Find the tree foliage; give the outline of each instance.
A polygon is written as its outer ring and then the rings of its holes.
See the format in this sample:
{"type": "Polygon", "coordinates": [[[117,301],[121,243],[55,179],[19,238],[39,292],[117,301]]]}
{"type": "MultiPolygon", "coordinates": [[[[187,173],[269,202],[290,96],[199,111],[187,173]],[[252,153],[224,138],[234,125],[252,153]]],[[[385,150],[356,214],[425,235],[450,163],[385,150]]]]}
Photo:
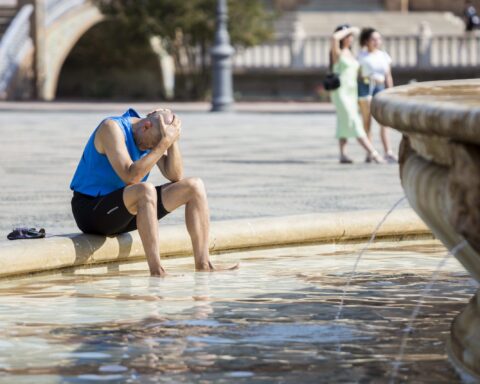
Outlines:
{"type": "MultiPolygon", "coordinates": [[[[140,34],[148,36],[161,36],[167,44],[167,49],[174,55],[180,39],[183,45],[190,47],[200,46],[209,47],[213,41],[215,29],[215,17],[217,0],[95,0],[100,9],[105,15],[113,17],[120,21],[125,27],[140,34]]],[[[273,13],[267,11],[262,2],[258,0],[229,0],[229,21],[228,26],[231,37],[232,44],[238,47],[246,47],[259,44],[271,38],[273,33],[273,13]]]]}
{"type": "MultiPolygon", "coordinates": [[[[161,37],[163,45],[166,51],[173,56],[177,73],[181,75],[186,84],[181,84],[187,94],[195,98],[204,97],[209,87],[210,82],[209,59],[209,50],[212,44],[215,32],[217,0],[94,0],[102,12],[107,16],[119,21],[123,27],[129,30],[132,34],[149,38],[155,36],[161,37]]],[[[228,26],[232,44],[237,48],[253,46],[264,42],[273,36],[273,28],[274,14],[265,8],[263,1],[257,0],[229,0],[229,19],[228,26]]]]}

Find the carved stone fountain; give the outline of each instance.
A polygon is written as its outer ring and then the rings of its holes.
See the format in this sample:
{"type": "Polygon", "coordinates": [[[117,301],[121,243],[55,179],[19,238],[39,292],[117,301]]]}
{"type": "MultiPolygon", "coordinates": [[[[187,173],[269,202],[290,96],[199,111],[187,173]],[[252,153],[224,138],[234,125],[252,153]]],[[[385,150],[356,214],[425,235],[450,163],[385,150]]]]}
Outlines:
{"type": "MultiPolygon", "coordinates": [[[[476,280],[480,283],[480,80],[449,81],[418,83],[394,88],[378,94],[374,99],[372,105],[372,114],[381,124],[395,128],[403,134],[399,157],[401,182],[411,206],[449,250],[467,239],[467,245],[459,250],[455,256],[476,280]]],[[[466,307],[453,321],[447,349],[451,360],[461,373],[476,381],[480,381],[480,289],[466,307]]]]}

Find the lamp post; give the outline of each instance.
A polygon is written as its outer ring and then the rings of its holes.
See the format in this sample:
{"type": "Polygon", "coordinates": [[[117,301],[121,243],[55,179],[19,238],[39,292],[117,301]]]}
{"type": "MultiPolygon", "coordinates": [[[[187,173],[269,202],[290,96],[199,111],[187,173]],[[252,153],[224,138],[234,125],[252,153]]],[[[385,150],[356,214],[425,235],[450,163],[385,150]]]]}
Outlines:
{"type": "Polygon", "coordinates": [[[232,68],[232,62],[231,58],[234,52],[234,50],[230,43],[229,34],[227,28],[228,13],[227,0],[218,0],[217,5],[216,20],[216,28],[214,45],[210,51],[212,59],[213,77],[212,107],[211,112],[218,112],[233,110],[233,101],[232,68]]]}

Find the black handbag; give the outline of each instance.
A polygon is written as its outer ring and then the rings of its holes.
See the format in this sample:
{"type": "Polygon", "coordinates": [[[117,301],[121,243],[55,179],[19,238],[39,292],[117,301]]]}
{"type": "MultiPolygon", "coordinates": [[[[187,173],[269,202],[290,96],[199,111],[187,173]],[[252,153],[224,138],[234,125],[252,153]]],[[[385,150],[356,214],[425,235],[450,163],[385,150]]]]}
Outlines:
{"type": "Polygon", "coordinates": [[[324,89],[328,91],[332,91],[337,89],[340,87],[341,83],[338,74],[334,73],[328,73],[324,79],[323,82],[324,89]]]}

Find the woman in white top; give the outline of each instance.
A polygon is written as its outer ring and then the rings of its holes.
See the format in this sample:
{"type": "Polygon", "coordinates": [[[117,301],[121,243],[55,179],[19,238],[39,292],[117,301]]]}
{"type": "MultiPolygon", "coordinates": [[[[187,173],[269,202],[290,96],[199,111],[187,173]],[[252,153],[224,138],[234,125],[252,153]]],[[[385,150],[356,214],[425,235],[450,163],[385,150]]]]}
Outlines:
{"type": "MultiPolygon", "coordinates": [[[[360,65],[360,72],[358,88],[359,102],[364,124],[364,128],[371,142],[372,139],[371,126],[372,115],[370,111],[371,101],[373,96],[387,88],[393,87],[393,80],[391,72],[391,58],[385,51],[381,50],[382,41],[380,33],[372,28],[364,28],[360,35],[360,43],[362,50],[358,56],[358,60],[360,65]]],[[[380,125],[380,135],[385,153],[385,160],[391,163],[397,162],[397,157],[393,154],[388,136],[387,127],[380,125]]],[[[371,162],[371,157],[367,155],[366,162],[371,162]]]]}

